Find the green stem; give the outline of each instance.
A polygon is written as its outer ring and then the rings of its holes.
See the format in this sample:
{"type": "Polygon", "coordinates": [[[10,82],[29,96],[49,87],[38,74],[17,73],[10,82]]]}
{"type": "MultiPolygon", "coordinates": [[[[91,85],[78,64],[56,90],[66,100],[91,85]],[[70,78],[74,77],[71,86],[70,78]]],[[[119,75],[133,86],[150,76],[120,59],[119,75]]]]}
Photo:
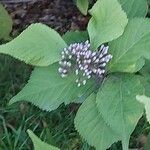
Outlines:
{"type": "Polygon", "coordinates": [[[129,139],[128,141],[126,136],[124,136],[122,142],[122,146],[123,150],[129,150],[128,146],[129,144],[129,139]]]}

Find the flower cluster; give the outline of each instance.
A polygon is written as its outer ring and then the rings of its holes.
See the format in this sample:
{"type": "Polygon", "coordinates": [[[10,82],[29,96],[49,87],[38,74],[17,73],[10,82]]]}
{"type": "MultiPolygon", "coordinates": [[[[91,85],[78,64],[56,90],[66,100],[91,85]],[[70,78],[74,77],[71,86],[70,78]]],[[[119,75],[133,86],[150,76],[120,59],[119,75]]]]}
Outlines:
{"type": "Polygon", "coordinates": [[[112,59],[112,55],[108,54],[108,51],[109,47],[107,46],[102,45],[98,51],[91,51],[90,49],[90,45],[89,41],[84,42],[86,43],[76,43],[72,44],[68,47],[63,49],[62,54],[62,60],[59,62],[60,66],[58,70],[62,77],[66,77],[69,73],[69,72],[74,71],[77,77],[76,81],[78,86],[85,85],[87,80],[88,79],[89,79],[93,76],[97,78],[100,78],[104,76],[105,72],[105,67],[108,62],[112,59]]]}

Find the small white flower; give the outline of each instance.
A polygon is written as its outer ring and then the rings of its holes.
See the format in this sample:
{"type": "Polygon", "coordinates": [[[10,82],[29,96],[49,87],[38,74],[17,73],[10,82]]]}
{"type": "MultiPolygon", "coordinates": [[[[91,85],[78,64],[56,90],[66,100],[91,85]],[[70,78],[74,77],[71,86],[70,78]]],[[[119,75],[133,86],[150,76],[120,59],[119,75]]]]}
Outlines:
{"type": "Polygon", "coordinates": [[[104,76],[105,71],[105,67],[108,62],[112,59],[112,55],[108,54],[109,46],[101,45],[99,51],[94,51],[90,50],[90,45],[89,41],[87,41],[83,43],[74,43],[72,44],[68,47],[63,49],[62,53],[62,59],[59,63],[60,66],[58,70],[62,77],[66,77],[69,73],[69,71],[76,68],[75,73],[78,78],[76,81],[78,83],[78,87],[82,85],[85,85],[87,81],[87,79],[89,79],[92,77],[100,78],[104,76]]]}

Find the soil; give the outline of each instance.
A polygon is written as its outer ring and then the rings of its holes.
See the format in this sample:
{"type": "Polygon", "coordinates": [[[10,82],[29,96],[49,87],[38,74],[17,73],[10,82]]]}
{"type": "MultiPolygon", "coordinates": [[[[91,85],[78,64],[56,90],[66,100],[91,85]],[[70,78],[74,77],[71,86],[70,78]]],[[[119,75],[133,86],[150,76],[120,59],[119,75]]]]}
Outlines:
{"type": "Polygon", "coordinates": [[[39,22],[42,23],[46,24],[57,31],[62,34],[69,30],[83,30],[86,28],[88,21],[88,17],[86,17],[82,15],[81,14],[76,7],[75,2],[72,0],[4,0],[0,2],[2,2],[12,17],[13,21],[13,30],[12,34],[15,35],[19,32],[19,33],[30,24],[39,22]]]}

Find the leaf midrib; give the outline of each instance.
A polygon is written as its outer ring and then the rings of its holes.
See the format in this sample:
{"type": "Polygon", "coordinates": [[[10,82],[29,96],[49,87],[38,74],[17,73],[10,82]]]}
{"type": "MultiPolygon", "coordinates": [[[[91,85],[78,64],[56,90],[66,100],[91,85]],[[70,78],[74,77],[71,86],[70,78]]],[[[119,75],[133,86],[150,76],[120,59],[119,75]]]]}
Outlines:
{"type": "Polygon", "coordinates": [[[122,138],[122,142],[124,142],[126,143],[127,139],[126,135],[127,131],[126,133],[125,119],[124,109],[123,104],[124,104],[123,99],[123,92],[122,94],[123,88],[122,90],[123,85],[123,81],[121,78],[120,85],[120,89],[119,87],[120,92],[120,96],[121,106],[120,105],[121,109],[122,121],[122,126],[123,124],[122,128],[123,126],[122,136],[121,134],[122,138]],[[126,141],[124,141],[124,140],[125,140],[126,141]]]}

